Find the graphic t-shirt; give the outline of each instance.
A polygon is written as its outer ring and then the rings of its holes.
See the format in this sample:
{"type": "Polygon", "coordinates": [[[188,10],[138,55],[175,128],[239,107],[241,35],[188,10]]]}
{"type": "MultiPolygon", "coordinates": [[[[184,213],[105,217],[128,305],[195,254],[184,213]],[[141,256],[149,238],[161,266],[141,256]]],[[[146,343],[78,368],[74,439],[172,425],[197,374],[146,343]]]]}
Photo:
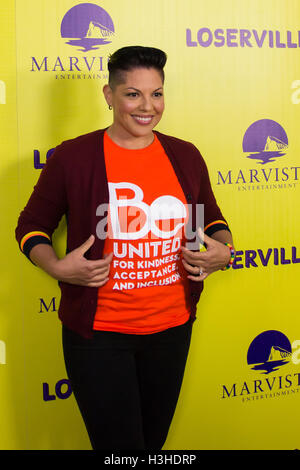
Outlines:
{"type": "Polygon", "coordinates": [[[189,319],[188,290],[188,281],[186,272],[182,265],[179,249],[184,241],[184,228],[189,216],[185,197],[168,157],[156,136],[152,144],[146,148],[133,150],[120,147],[105,132],[104,137],[104,150],[109,192],[108,226],[103,255],[113,252],[113,257],[110,268],[109,281],[98,289],[98,304],[94,322],[94,329],[120,332],[132,334],[150,334],[185,323],[189,319]]]}

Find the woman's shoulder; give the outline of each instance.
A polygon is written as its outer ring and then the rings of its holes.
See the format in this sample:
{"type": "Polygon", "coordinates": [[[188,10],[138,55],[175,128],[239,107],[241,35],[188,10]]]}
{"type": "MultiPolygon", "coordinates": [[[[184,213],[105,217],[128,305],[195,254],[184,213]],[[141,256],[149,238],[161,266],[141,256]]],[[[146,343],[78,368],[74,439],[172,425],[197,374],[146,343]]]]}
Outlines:
{"type": "Polygon", "coordinates": [[[72,167],[76,168],[84,164],[85,166],[94,161],[98,154],[101,147],[101,138],[105,129],[101,129],[64,140],[56,146],[53,153],[49,159],[49,163],[51,160],[51,165],[53,166],[57,164],[60,166],[66,167],[69,169],[72,167]]]}
{"type": "Polygon", "coordinates": [[[79,150],[83,148],[91,147],[91,148],[98,144],[101,136],[104,133],[105,129],[99,129],[94,131],[84,134],[63,141],[55,148],[66,151],[69,150],[73,152],[79,150]]]}
{"type": "Polygon", "coordinates": [[[169,146],[173,151],[180,152],[185,152],[185,156],[193,156],[197,158],[203,159],[201,154],[199,150],[196,146],[196,145],[189,141],[170,135],[165,134],[157,131],[155,131],[155,133],[162,144],[162,145],[169,146]]]}

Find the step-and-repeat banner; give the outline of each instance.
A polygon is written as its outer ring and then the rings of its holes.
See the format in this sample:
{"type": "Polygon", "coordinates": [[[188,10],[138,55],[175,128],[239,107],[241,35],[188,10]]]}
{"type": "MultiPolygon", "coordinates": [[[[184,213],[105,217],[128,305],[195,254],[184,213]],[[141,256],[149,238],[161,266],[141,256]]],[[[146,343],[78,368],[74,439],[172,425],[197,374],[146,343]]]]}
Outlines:
{"type": "MultiPolygon", "coordinates": [[[[7,0],[1,2],[0,121],[0,167],[2,262],[0,322],[0,449],[89,449],[90,445],[66,375],[62,355],[60,322],[57,317],[59,290],[57,283],[31,264],[19,251],[14,236],[18,215],[26,203],[52,149],[62,141],[109,125],[111,116],[102,94],[102,87],[107,81],[107,59],[110,53],[125,45],[148,45],[161,48],[168,54],[165,85],[166,111],[158,130],[194,142],[206,160],[216,197],[232,229],[237,253],[233,269],[213,274],[207,279],[194,326],[193,339],[181,395],[165,449],[297,449],[300,445],[298,426],[300,415],[300,326],[299,303],[300,224],[299,215],[300,189],[300,136],[299,129],[300,107],[300,3],[296,0],[210,0],[151,0],[106,0],[87,2],[71,0],[7,0]]],[[[63,219],[55,235],[55,245],[60,255],[64,255],[66,227],[63,219]]]]}

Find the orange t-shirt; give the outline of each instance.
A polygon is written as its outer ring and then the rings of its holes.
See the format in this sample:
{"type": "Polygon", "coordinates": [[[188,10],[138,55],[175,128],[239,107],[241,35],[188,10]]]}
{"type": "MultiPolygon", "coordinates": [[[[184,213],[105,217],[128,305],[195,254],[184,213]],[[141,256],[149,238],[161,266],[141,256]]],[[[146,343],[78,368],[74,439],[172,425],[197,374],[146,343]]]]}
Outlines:
{"type": "Polygon", "coordinates": [[[103,255],[113,252],[113,258],[110,268],[109,281],[98,289],[98,304],[94,322],[94,329],[134,334],[150,334],[185,323],[189,319],[190,311],[188,301],[188,283],[187,274],[182,265],[180,254],[180,247],[184,240],[184,226],[188,220],[188,209],[184,194],[167,156],[156,135],[152,144],[146,148],[133,150],[120,147],[105,132],[104,137],[104,152],[109,190],[108,235],[105,242],[103,255]]]}

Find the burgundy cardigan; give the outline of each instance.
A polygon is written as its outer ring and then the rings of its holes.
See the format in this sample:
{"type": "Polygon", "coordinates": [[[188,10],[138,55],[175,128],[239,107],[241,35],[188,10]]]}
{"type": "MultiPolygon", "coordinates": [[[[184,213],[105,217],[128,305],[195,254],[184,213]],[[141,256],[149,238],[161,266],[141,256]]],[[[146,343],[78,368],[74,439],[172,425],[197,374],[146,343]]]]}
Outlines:
{"type": "MultiPolygon", "coordinates": [[[[26,206],[20,215],[16,229],[16,238],[23,253],[29,258],[31,248],[38,243],[52,243],[52,235],[63,215],[66,215],[67,225],[67,253],[78,247],[92,234],[96,234],[96,227],[101,219],[96,214],[96,209],[100,204],[109,202],[109,195],[103,147],[103,136],[105,128],[65,141],[57,147],[47,162],[41,173],[38,181],[26,206]]],[[[209,235],[221,229],[230,230],[217,204],[211,188],[207,168],[203,159],[196,147],[191,143],[154,131],[169,158],[187,201],[195,209],[197,203],[204,204],[204,220],[205,232],[209,235]]],[[[87,338],[92,337],[94,316],[97,308],[97,288],[81,286],[60,282],[61,296],[58,314],[63,324],[72,330],[87,338]]],[[[203,282],[196,282],[189,280],[189,291],[187,295],[190,305],[192,321],[196,318],[196,309],[203,287],[203,282]]],[[[87,259],[98,259],[102,257],[104,241],[95,236],[95,242],[86,254],[87,259]]]]}

